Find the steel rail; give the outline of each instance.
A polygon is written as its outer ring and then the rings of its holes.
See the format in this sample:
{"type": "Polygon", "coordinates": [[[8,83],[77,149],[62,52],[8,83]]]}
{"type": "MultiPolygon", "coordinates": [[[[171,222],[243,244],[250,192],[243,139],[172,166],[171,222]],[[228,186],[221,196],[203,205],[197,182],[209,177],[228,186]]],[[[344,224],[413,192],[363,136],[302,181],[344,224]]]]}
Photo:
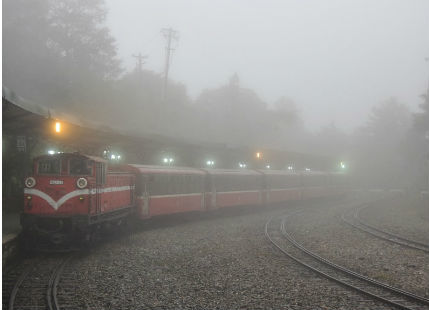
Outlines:
{"type": "MultiPolygon", "coordinates": [[[[64,258],[56,265],[52,271],[49,271],[50,274],[46,288],[45,297],[46,305],[47,309],[52,310],[59,310],[60,306],[57,297],[57,287],[64,268],[73,256],[74,255],[69,255],[64,258]]],[[[8,305],[8,310],[13,310],[15,307],[15,303],[19,291],[22,286],[26,281],[31,283],[30,275],[31,271],[36,270],[35,263],[26,267],[19,276],[15,282],[10,295],[8,305]]],[[[43,259],[40,259],[37,263],[44,263],[43,259]]]]}
{"type": "Polygon", "coordinates": [[[285,227],[285,223],[286,219],[283,219],[281,229],[284,236],[292,243],[298,248],[303,251],[307,254],[316,259],[334,268],[354,277],[374,285],[388,290],[392,292],[422,303],[429,306],[429,299],[401,289],[395,287],[381,282],[353,271],[343,266],[334,263],[309,250],[299,243],[286,231],[285,227]]]}
{"type": "Polygon", "coordinates": [[[58,284],[65,266],[70,260],[74,256],[70,255],[67,257],[56,267],[49,280],[46,296],[49,310],[58,310],[60,309],[60,305],[58,301],[57,294],[57,290],[58,284]]]}
{"type": "MultiPolygon", "coordinates": [[[[329,279],[341,285],[364,294],[372,298],[393,306],[400,309],[415,310],[414,306],[410,307],[399,303],[390,299],[384,297],[373,293],[367,290],[349,283],[337,277],[331,275],[319,269],[308,264],[301,259],[298,258],[289,253],[277,243],[273,240],[268,232],[268,227],[272,220],[271,217],[267,222],[265,226],[265,234],[268,240],[279,250],[284,254],[298,263],[306,267],[320,275],[329,279]]],[[[429,305],[429,300],[419,302],[423,303],[428,302],[429,305]]],[[[283,229],[284,227],[284,219],[282,222],[283,229]]],[[[332,266],[329,267],[334,268],[334,270],[338,270],[332,266]]],[[[322,260],[321,262],[326,265],[322,260]]],[[[422,296],[423,300],[426,299],[422,296]]],[[[294,243],[289,240],[292,244],[294,243]]],[[[297,246],[294,244],[295,248],[297,246]]],[[[344,271],[340,270],[341,271],[344,273],[344,271]]]]}
{"type": "MultiPolygon", "coordinates": [[[[365,222],[364,222],[360,216],[360,211],[364,209],[369,207],[368,205],[363,207],[356,209],[353,215],[353,217],[358,223],[366,228],[366,229],[361,228],[356,225],[351,225],[364,231],[382,239],[398,244],[411,248],[423,251],[429,253],[429,245],[424,243],[409,239],[405,237],[386,231],[365,222]]],[[[342,220],[346,221],[344,216],[342,216],[342,220]]]]}
{"type": "Polygon", "coordinates": [[[33,266],[29,265],[31,266],[27,266],[18,278],[13,287],[10,297],[9,296],[8,310],[13,310],[17,294],[22,283],[23,283],[27,276],[30,272],[33,267],[33,266]]]}

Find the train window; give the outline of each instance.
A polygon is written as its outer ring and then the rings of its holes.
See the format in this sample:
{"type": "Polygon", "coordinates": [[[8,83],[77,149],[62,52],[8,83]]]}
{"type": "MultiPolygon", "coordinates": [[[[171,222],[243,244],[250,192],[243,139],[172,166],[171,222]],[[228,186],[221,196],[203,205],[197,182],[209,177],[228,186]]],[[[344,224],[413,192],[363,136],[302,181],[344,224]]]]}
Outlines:
{"type": "Polygon", "coordinates": [[[64,175],[68,175],[69,170],[68,169],[68,160],[64,158],[61,161],[61,174],[64,175]]]}
{"type": "Polygon", "coordinates": [[[71,158],[69,162],[70,171],[70,175],[85,175],[87,176],[92,175],[92,162],[89,160],[84,159],[80,158],[71,158]]]}
{"type": "Polygon", "coordinates": [[[38,163],[38,173],[41,174],[59,174],[60,172],[60,168],[61,164],[59,159],[47,159],[43,160],[40,160],[38,163]]]}

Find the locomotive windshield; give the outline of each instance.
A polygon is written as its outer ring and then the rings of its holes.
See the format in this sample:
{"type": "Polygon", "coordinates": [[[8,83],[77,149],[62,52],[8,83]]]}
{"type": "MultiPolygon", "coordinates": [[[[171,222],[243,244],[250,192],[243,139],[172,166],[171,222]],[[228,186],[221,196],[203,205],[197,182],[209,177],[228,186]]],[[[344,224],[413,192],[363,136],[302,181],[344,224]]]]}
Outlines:
{"type": "Polygon", "coordinates": [[[41,174],[60,174],[60,161],[61,160],[52,158],[53,159],[44,159],[39,161],[38,164],[38,173],[41,174]]]}
{"type": "Polygon", "coordinates": [[[79,158],[73,158],[69,160],[70,168],[70,175],[92,175],[92,164],[90,160],[79,158]]]}

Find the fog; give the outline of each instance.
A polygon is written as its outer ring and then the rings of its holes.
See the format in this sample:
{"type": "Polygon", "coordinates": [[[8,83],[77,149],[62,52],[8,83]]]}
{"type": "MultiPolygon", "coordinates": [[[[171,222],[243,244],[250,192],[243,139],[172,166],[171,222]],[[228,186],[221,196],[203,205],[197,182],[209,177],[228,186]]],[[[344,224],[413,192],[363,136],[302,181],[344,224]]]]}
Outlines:
{"type": "Polygon", "coordinates": [[[4,0],[3,5],[3,84],[21,96],[48,107],[101,123],[118,131],[140,135],[158,134],[200,143],[217,143],[288,150],[331,156],[345,161],[362,186],[427,188],[427,164],[429,121],[429,62],[424,60],[429,56],[429,1],[125,1],[81,0],[64,1],[44,0],[4,0]],[[167,89],[165,83],[166,34],[160,31],[170,27],[178,35],[172,40],[167,89]],[[140,53],[146,57],[140,68],[135,56],[140,53]]]}
{"type": "Polygon", "coordinates": [[[244,86],[253,89],[268,105],[282,96],[289,96],[297,103],[305,119],[305,126],[314,131],[333,122],[340,128],[350,131],[361,125],[374,105],[392,96],[397,97],[415,111],[420,102],[418,97],[426,88],[429,71],[429,65],[424,63],[424,58],[429,56],[429,1],[325,1],[136,1],[132,0],[118,1],[111,0],[107,2],[109,10],[107,23],[118,43],[118,49],[125,66],[132,69],[135,60],[130,56],[140,51],[148,56],[145,67],[156,72],[163,72],[165,39],[159,34],[161,28],[170,26],[179,31],[180,36],[173,58],[172,77],[185,83],[191,98],[197,97],[203,89],[217,87],[225,83],[227,77],[235,73],[239,75],[244,86]]]}

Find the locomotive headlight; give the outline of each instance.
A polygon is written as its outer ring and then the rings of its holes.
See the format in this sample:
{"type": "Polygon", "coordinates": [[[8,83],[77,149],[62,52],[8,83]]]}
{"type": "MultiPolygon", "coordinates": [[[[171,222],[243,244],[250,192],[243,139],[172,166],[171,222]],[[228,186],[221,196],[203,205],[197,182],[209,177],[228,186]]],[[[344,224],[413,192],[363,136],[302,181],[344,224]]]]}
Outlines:
{"type": "Polygon", "coordinates": [[[36,180],[32,177],[28,177],[25,181],[25,183],[26,187],[31,188],[35,186],[36,184],[36,180]]]}
{"type": "Polygon", "coordinates": [[[78,182],[76,183],[78,188],[82,189],[86,187],[88,182],[87,181],[85,178],[80,178],[76,181],[78,182]]]}

